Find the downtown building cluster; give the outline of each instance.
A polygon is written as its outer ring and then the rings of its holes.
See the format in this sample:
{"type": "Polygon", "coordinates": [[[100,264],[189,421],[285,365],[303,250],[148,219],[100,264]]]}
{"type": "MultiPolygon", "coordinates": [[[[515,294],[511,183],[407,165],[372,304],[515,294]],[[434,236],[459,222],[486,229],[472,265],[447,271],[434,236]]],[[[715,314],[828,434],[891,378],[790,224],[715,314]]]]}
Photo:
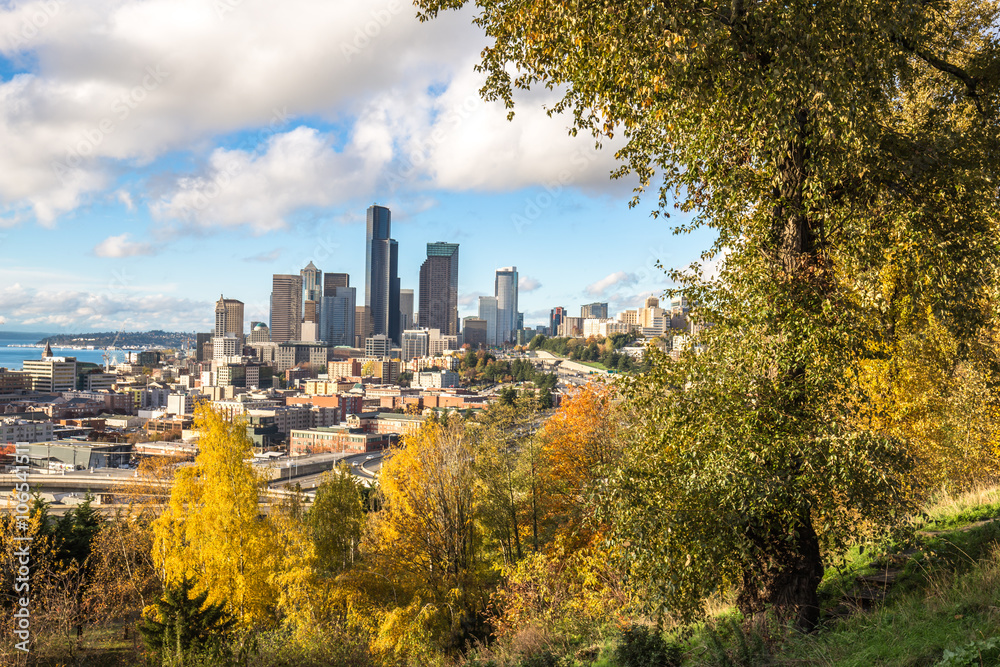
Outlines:
{"type": "MultiPolygon", "coordinates": [[[[76,468],[83,459],[91,466],[116,465],[147,455],[190,453],[196,446],[193,412],[201,401],[232,417],[244,419],[257,452],[296,456],[379,451],[418,427],[431,411],[483,409],[497,394],[465,387],[458,372],[470,351],[490,350],[499,358],[520,356],[518,349],[537,335],[589,338],[625,333],[637,338],[621,352],[640,359],[649,341],[672,353],[684,349],[693,330],[686,302],[677,298],[666,308],[651,296],[640,307],[609,316],[608,303],[583,304],[579,317],[570,316],[565,307],[552,308],[548,326],[525,328],[518,301],[519,274],[516,265],[496,269],[492,295],[478,297],[478,315],[459,319],[459,244],[442,241],[428,243],[416,290],[402,288],[398,274],[399,244],[392,238],[390,209],[374,204],[367,212],[363,290],[346,272],[324,271],[310,262],[297,274],[275,274],[272,279],[269,322],[246,322],[244,302],[222,295],[214,306],[212,331],[199,333],[180,350],[139,350],[114,368],[54,355],[47,348],[40,359],[26,361],[22,370],[0,370],[0,442],[31,442],[33,467],[59,469],[76,468]],[[94,438],[140,440],[131,444],[84,444],[94,438]]],[[[594,372],[565,362],[559,374],[594,372]]],[[[552,371],[557,361],[536,361],[543,370],[552,371]]]]}

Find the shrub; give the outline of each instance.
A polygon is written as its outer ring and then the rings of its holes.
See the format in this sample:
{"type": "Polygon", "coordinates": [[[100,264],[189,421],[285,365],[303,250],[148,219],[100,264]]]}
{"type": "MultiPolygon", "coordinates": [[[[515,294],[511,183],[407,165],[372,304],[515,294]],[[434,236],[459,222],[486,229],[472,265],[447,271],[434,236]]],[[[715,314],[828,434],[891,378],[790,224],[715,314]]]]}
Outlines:
{"type": "Polygon", "coordinates": [[[632,625],[623,630],[621,640],[615,649],[615,660],[623,667],[678,667],[682,660],[682,650],[678,644],[666,641],[656,629],[640,625],[632,625]]]}

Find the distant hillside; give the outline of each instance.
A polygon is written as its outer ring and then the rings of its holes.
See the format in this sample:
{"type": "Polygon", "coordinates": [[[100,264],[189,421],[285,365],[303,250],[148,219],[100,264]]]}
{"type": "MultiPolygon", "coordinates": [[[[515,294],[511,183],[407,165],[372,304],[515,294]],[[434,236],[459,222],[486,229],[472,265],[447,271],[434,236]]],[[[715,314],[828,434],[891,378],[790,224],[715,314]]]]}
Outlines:
{"type": "Polygon", "coordinates": [[[0,331],[0,340],[22,340],[40,338],[50,335],[43,332],[2,331],[0,331]]]}
{"type": "Polygon", "coordinates": [[[195,333],[178,332],[170,332],[156,330],[143,332],[123,332],[119,335],[115,332],[107,332],[53,335],[39,339],[38,344],[48,343],[54,346],[93,346],[97,348],[107,347],[114,342],[115,347],[124,348],[179,348],[185,341],[189,341],[193,346],[195,338],[195,333]]]}

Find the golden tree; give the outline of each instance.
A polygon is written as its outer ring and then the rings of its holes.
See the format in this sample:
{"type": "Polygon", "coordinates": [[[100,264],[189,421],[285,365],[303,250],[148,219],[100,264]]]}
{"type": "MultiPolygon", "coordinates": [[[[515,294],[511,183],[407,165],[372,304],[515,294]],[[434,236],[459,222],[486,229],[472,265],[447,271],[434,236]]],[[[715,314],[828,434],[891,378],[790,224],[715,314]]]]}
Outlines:
{"type": "Polygon", "coordinates": [[[166,582],[178,582],[184,577],[194,578],[209,592],[208,603],[225,602],[233,615],[244,625],[272,622],[275,617],[275,604],[278,597],[272,580],[280,566],[274,527],[271,522],[262,517],[258,499],[266,483],[248,460],[252,457],[252,445],[242,420],[232,420],[204,405],[196,408],[195,427],[200,431],[199,452],[194,465],[178,470],[168,506],[154,524],[154,555],[166,582]]]}

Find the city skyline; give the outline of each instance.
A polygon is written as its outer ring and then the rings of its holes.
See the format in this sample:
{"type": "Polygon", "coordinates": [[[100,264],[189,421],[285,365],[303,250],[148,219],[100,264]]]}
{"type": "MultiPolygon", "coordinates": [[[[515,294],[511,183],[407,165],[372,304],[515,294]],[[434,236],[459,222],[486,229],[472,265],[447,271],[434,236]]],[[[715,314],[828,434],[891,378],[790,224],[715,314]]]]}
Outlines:
{"type": "MultiPolygon", "coordinates": [[[[631,181],[612,181],[614,141],[598,153],[591,138],[567,136],[569,120],[544,114],[552,94],[532,93],[509,124],[502,105],[479,100],[480,76],[472,69],[484,41],[465,10],[423,26],[407,11],[393,13],[364,49],[353,44],[381,5],[293,0],[283,7],[246,4],[220,18],[210,3],[192,10],[184,28],[157,20],[154,5],[126,0],[105,14],[67,3],[29,40],[0,49],[0,84],[12,109],[32,109],[32,115],[0,120],[0,134],[7,146],[0,171],[0,330],[71,332],[128,329],[204,330],[212,322],[203,315],[222,292],[245,302],[247,320],[267,321],[271,274],[296,274],[309,263],[356,275],[360,304],[364,261],[355,240],[365,220],[361,211],[374,199],[395,211],[394,237],[403,248],[397,268],[403,287],[417,288],[424,244],[439,238],[462,244],[459,317],[477,314],[478,295],[493,294],[493,270],[510,264],[521,267],[520,305],[527,325],[545,323],[553,303],[571,308],[600,299],[620,308],[669,285],[654,263],[683,267],[696,259],[711,235],[672,237],[667,221],[650,219],[655,192],[630,211],[631,181]],[[287,16],[315,15],[305,34],[287,40],[287,16]],[[247,88],[239,71],[263,57],[270,64],[257,72],[263,85],[247,88]],[[305,48],[321,73],[295,65],[305,48]]],[[[10,6],[0,16],[14,30],[31,17],[10,6]]]]}

